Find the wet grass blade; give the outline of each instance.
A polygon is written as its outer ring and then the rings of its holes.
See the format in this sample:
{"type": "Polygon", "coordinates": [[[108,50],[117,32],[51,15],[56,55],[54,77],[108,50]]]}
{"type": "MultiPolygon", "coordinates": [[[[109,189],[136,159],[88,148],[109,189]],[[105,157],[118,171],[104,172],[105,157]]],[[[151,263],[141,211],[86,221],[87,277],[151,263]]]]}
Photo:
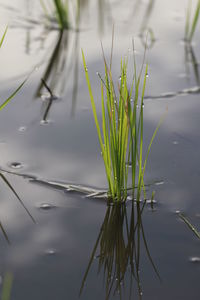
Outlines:
{"type": "Polygon", "coordinates": [[[0,49],[2,45],[6,35],[8,28],[8,26],[7,26],[2,37],[0,41],[0,49]]]}
{"type": "Polygon", "coordinates": [[[1,298],[1,300],[10,300],[11,290],[13,279],[13,275],[11,273],[7,272],[4,278],[3,283],[1,298]]]}
{"type": "Polygon", "coordinates": [[[0,105],[0,110],[2,110],[15,96],[23,86],[28,79],[28,76],[18,87],[4,102],[0,105]]]}
{"type": "Polygon", "coordinates": [[[192,24],[190,33],[189,37],[189,41],[191,41],[193,37],[197,24],[199,18],[200,10],[200,0],[199,0],[196,8],[195,13],[192,24]]]}
{"type": "Polygon", "coordinates": [[[200,240],[200,233],[198,231],[189,221],[183,214],[180,213],[178,214],[179,216],[184,222],[192,231],[200,240]]]}
{"type": "Polygon", "coordinates": [[[15,190],[6,178],[1,172],[0,175],[0,176],[5,183],[14,194],[22,206],[30,217],[35,224],[36,222],[35,220],[27,208],[24,204],[23,202],[15,190]]]}

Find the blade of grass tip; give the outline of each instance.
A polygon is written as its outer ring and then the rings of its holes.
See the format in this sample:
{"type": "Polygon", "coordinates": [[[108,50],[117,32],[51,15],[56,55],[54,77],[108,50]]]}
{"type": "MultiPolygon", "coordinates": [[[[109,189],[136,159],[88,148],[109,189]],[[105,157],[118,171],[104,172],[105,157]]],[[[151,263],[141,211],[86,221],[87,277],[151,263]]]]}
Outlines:
{"type": "Polygon", "coordinates": [[[1,172],[0,175],[0,176],[2,179],[14,194],[27,213],[30,217],[34,223],[36,223],[35,219],[33,217],[30,213],[28,209],[26,207],[21,199],[15,190],[6,178],[1,172]]]}
{"type": "Polygon", "coordinates": [[[111,49],[110,64],[110,71],[112,67],[113,50],[114,44],[114,25],[113,23],[112,32],[112,40],[111,49]]]}
{"type": "Polygon", "coordinates": [[[0,41],[0,49],[2,45],[6,35],[8,28],[8,26],[7,26],[0,41]]]}
{"type": "Polygon", "coordinates": [[[101,132],[98,119],[97,116],[96,108],[94,99],[91,86],[89,77],[87,68],[84,53],[82,49],[82,55],[83,63],[85,71],[86,82],[87,82],[90,98],[92,106],[94,119],[95,121],[97,132],[99,140],[102,153],[104,156],[104,148],[102,139],[101,134],[101,132]]]}
{"type": "Polygon", "coordinates": [[[9,245],[11,244],[7,234],[1,222],[0,223],[0,228],[6,240],[9,245]]]}
{"type": "Polygon", "coordinates": [[[192,1],[189,1],[187,11],[186,17],[185,32],[185,40],[188,40],[189,34],[190,21],[191,13],[191,7],[192,1]]]}
{"type": "Polygon", "coordinates": [[[200,12],[200,0],[199,0],[197,6],[195,13],[194,20],[193,18],[192,26],[189,38],[190,43],[192,39],[195,31],[199,16],[200,12]]]}
{"type": "Polygon", "coordinates": [[[179,216],[184,222],[193,232],[200,240],[200,234],[197,230],[188,220],[183,214],[180,213],[178,214],[179,216]]]}
{"type": "Polygon", "coordinates": [[[23,86],[28,79],[30,77],[28,76],[18,87],[4,102],[0,105],[0,110],[2,110],[14,97],[23,86]]]}
{"type": "Polygon", "coordinates": [[[12,273],[8,272],[7,272],[4,278],[3,285],[2,289],[1,300],[10,300],[11,290],[13,280],[13,276],[12,273]]]}

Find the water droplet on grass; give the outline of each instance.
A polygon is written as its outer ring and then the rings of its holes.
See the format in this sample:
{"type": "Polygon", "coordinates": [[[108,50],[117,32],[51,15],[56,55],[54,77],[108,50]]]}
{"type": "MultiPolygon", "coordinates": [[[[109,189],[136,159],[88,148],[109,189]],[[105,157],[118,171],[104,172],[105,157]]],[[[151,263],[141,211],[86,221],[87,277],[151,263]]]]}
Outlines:
{"type": "Polygon", "coordinates": [[[19,162],[11,162],[10,164],[9,162],[9,167],[14,169],[18,169],[23,168],[23,164],[19,162]]]}
{"type": "Polygon", "coordinates": [[[148,72],[146,75],[146,78],[150,77],[149,76],[148,72]]]}

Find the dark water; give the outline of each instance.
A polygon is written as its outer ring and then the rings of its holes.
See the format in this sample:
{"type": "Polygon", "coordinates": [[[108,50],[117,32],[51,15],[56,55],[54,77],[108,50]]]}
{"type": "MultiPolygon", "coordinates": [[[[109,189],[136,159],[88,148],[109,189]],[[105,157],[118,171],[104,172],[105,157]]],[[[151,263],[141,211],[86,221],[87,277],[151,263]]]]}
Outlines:
{"type": "Polygon", "coordinates": [[[133,36],[135,40],[137,62],[139,67],[143,56],[145,36],[141,33],[143,28],[150,28],[155,38],[147,52],[147,58],[149,69],[144,110],[145,143],[146,147],[156,126],[167,108],[168,112],[152,146],[145,179],[147,183],[158,182],[148,189],[148,194],[155,190],[156,203],[153,211],[147,203],[138,226],[137,206],[134,206],[134,223],[136,228],[128,240],[125,223],[126,219],[130,228],[133,215],[130,201],[125,211],[116,211],[110,220],[113,226],[111,231],[105,225],[105,219],[108,214],[108,209],[104,201],[87,198],[81,193],[64,191],[44,185],[26,177],[3,173],[15,189],[36,221],[34,224],[5,182],[1,181],[0,218],[11,244],[8,245],[2,233],[0,237],[0,273],[2,278],[7,271],[13,272],[12,299],[49,299],[78,299],[81,285],[95,245],[100,233],[105,233],[109,238],[105,239],[100,235],[100,242],[94,255],[80,298],[85,300],[96,299],[106,299],[106,288],[108,265],[105,265],[106,257],[110,258],[110,252],[104,252],[110,241],[114,250],[124,255],[119,262],[114,255],[113,263],[124,271],[124,276],[120,286],[118,276],[114,277],[112,290],[109,299],[120,299],[119,286],[122,290],[121,299],[189,299],[198,300],[200,291],[199,284],[200,265],[195,258],[200,258],[200,241],[180,218],[177,211],[182,212],[198,230],[200,225],[199,186],[200,174],[199,151],[200,147],[199,114],[200,109],[199,96],[199,31],[196,31],[188,59],[183,41],[187,1],[114,1],[81,1],[80,31],[72,30],[64,32],[61,36],[57,30],[50,30],[45,27],[39,2],[16,0],[9,4],[5,1],[0,0],[1,33],[9,23],[9,30],[4,44],[0,51],[0,61],[1,101],[9,95],[32,70],[33,72],[28,81],[12,102],[1,112],[0,123],[0,166],[5,170],[21,174],[28,174],[43,180],[52,180],[94,187],[101,189],[106,188],[106,181],[81,60],[80,49],[84,50],[98,108],[100,114],[99,80],[96,71],[103,73],[102,57],[100,39],[103,43],[105,54],[110,55],[112,24],[115,23],[115,38],[113,60],[113,74],[118,81],[120,66],[120,58],[125,55],[130,55],[133,36]],[[46,79],[53,92],[59,98],[50,103],[45,89],[41,87],[41,77],[46,79]],[[135,273],[133,278],[130,261],[132,256],[134,262],[132,266],[135,273]],[[132,243],[132,251],[127,247],[128,241],[132,243]],[[98,272],[98,263],[102,261],[102,266],[98,272]],[[119,240],[124,242],[123,246],[118,244],[119,240]],[[132,289],[130,295],[131,277],[132,289]]]}

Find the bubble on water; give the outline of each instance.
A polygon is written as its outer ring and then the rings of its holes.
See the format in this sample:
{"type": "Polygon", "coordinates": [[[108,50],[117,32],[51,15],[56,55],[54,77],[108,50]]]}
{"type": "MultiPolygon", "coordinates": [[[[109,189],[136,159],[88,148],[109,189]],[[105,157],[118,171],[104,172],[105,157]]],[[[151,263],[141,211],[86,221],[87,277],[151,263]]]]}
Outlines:
{"type": "Polygon", "coordinates": [[[22,132],[26,131],[27,127],[25,126],[20,126],[18,130],[18,131],[22,132]]]}
{"type": "Polygon", "coordinates": [[[41,94],[41,96],[40,96],[43,101],[49,100],[51,97],[50,93],[46,92],[46,93],[41,94]]]}
{"type": "Polygon", "coordinates": [[[160,185],[163,185],[164,183],[164,181],[159,181],[154,184],[158,186],[160,185]]]}
{"type": "Polygon", "coordinates": [[[51,122],[48,120],[41,120],[40,123],[42,125],[47,125],[51,122]]]}
{"type": "Polygon", "coordinates": [[[19,169],[23,168],[23,164],[19,162],[12,162],[8,164],[9,167],[15,169],[19,169]]]}
{"type": "Polygon", "coordinates": [[[189,260],[190,262],[195,263],[200,263],[200,257],[190,257],[189,260]]]}
{"type": "Polygon", "coordinates": [[[157,204],[157,201],[154,199],[149,199],[145,201],[147,202],[145,203],[150,204],[157,204]]]}
{"type": "Polygon", "coordinates": [[[55,249],[51,248],[50,248],[46,250],[45,253],[46,254],[52,256],[50,255],[55,255],[57,252],[55,249]]]}
{"type": "Polygon", "coordinates": [[[43,203],[38,207],[43,210],[49,210],[54,209],[57,207],[51,204],[45,203],[43,203]]]}

